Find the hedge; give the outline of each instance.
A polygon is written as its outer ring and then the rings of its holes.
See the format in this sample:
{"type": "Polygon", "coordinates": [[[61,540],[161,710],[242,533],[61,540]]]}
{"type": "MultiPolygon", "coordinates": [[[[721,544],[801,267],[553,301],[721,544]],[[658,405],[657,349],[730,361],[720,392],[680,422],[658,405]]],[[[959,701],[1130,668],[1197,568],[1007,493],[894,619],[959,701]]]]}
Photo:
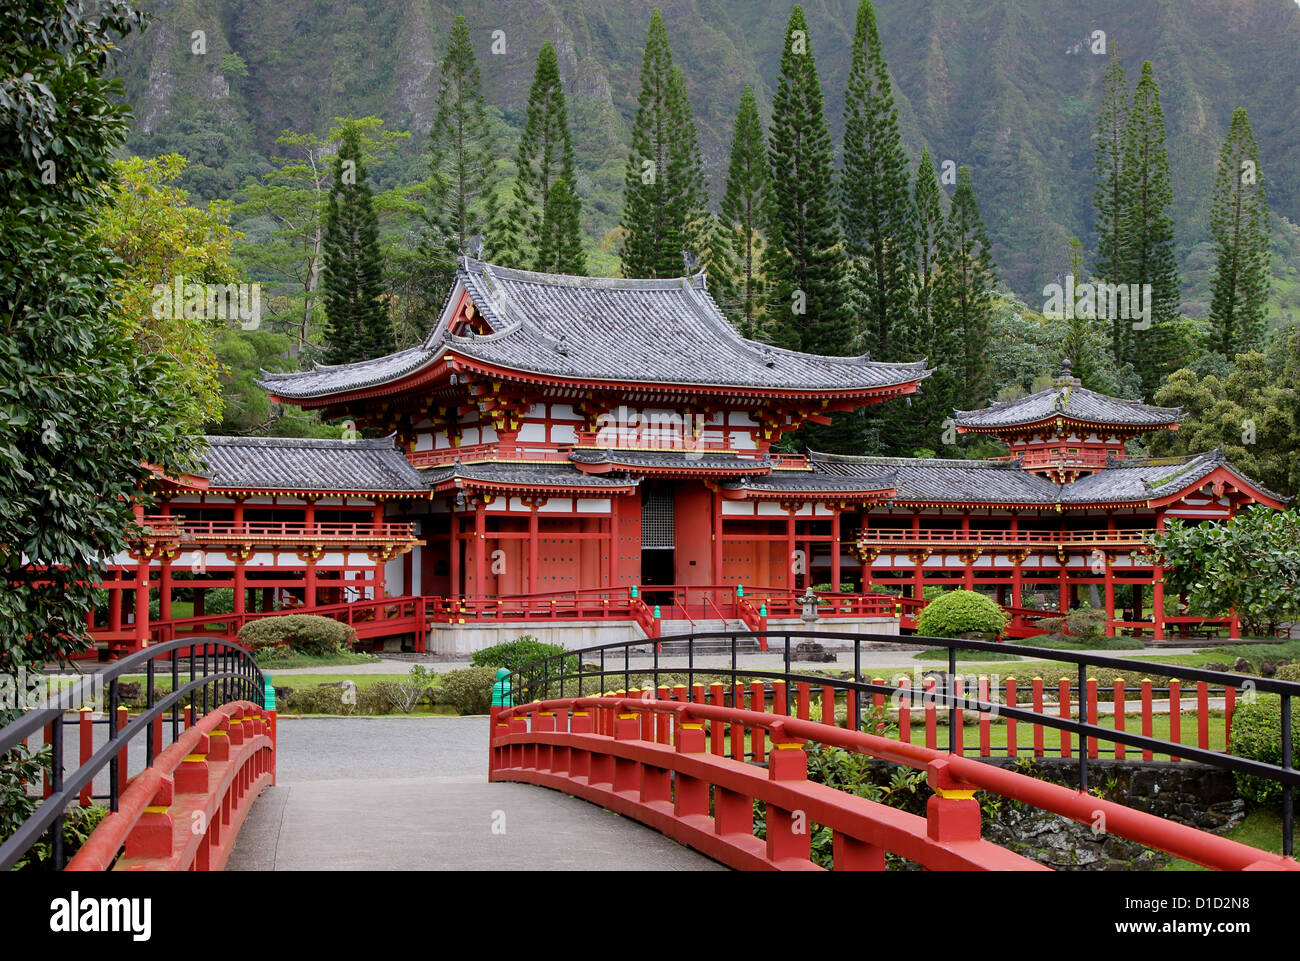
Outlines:
{"type": "Polygon", "coordinates": [[[488,714],[490,711],[493,687],[496,681],[496,667],[480,666],[451,671],[444,675],[442,685],[436,692],[437,702],[455,707],[461,715],[478,714],[488,714]]]}
{"type": "MultiPolygon", "coordinates": [[[[540,642],[535,636],[523,635],[515,640],[485,648],[473,654],[471,660],[475,667],[504,667],[512,671],[518,671],[530,664],[548,657],[557,657],[566,653],[566,647],[540,642]]],[[[578,664],[576,657],[565,658],[566,673],[576,672],[578,664]]],[[[553,674],[559,666],[559,662],[550,665],[553,674]]]]}
{"type": "MultiPolygon", "coordinates": [[[[1229,750],[1236,755],[1276,765],[1282,764],[1282,739],[1280,697],[1273,694],[1257,693],[1252,703],[1240,703],[1234,713],[1229,750]]],[[[1236,772],[1237,785],[1242,795],[1259,803],[1279,803],[1282,794],[1281,785],[1275,781],[1236,772]]],[[[1292,758],[1300,757],[1300,724],[1292,719],[1292,758]]]]}

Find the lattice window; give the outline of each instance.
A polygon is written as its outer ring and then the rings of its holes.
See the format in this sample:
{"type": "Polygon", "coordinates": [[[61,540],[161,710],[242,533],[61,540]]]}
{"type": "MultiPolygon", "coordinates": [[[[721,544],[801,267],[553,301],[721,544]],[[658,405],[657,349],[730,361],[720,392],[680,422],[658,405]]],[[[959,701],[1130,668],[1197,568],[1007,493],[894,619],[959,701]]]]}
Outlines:
{"type": "Polygon", "coordinates": [[[644,493],[642,504],[641,529],[641,545],[643,549],[666,548],[674,548],[674,502],[671,488],[648,488],[644,493]]]}

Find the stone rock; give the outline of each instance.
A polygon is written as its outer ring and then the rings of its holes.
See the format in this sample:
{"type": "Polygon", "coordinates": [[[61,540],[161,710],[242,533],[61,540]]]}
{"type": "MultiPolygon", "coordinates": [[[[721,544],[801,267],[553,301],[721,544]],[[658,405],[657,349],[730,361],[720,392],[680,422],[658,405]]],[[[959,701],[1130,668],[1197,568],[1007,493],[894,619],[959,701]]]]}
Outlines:
{"type": "Polygon", "coordinates": [[[803,641],[796,645],[790,656],[791,661],[820,662],[833,662],[837,661],[837,655],[826,651],[820,643],[812,641],[803,641]]]}
{"type": "Polygon", "coordinates": [[[287,702],[294,692],[293,688],[285,686],[275,686],[274,690],[277,704],[283,704],[287,702]]]}
{"type": "Polygon", "coordinates": [[[1209,662],[1204,665],[1204,669],[1225,672],[1232,670],[1228,664],[1220,662],[1209,662]]]}
{"type": "Polygon", "coordinates": [[[141,698],[142,694],[142,686],[141,682],[130,682],[122,681],[118,683],[118,695],[121,700],[137,700],[141,698]]]}
{"type": "Polygon", "coordinates": [[[1237,657],[1233,666],[1234,671],[1241,673],[1254,674],[1254,668],[1250,661],[1243,657],[1237,657]]]}

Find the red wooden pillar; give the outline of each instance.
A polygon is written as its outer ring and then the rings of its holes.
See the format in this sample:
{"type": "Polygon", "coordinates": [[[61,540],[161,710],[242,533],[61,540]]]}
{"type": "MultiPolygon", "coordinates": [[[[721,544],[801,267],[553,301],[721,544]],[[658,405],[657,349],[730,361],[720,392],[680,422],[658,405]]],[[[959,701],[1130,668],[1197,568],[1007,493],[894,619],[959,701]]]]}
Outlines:
{"type": "Polygon", "coordinates": [[[450,556],[449,560],[450,580],[450,589],[449,593],[452,598],[456,598],[462,593],[461,586],[459,532],[460,518],[453,503],[450,521],[450,556]]]}
{"type": "Polygon", "coordinates": [[[841,589],[841,513],[839,507],[832,507],[831,530],[831,589],[833,593],[838,593],[841,589]]]}
{"type": "MultiPolygon", "coordinates": [[[[875,559],[862,558],[861,575],[861,591],[864,593],[869,593],[871,589],[871,580],[872,566],[875,559]]],[[[865,507],[860,514],[860,526],[862,535],[866,534],[868,530],[869,515],[865,507]]]]}
{"type": "Polygon", "coordinates": [[[242,556],[237,556],[235,561],[233,595],[233,614],[238,615],[244,614],[246,609],[246,589],[244,563],[242,556]]]}
{"type": "Polygon", "coordinates": [[[797,590],[798,584],[795,561],[795,531],[796,527],[795,514],[795,506],[790,506],[787,510],[786,539],[787,543],[786,560],[787,582],[790,588],[797,590]]]}
{"type": "Polygon", "coordinates": [[[720,494],[715,489],[712,493],[713,527],[712,556],[712,569],[709,583],[716,584],[723,584],[723,527],[722,500],[720,494]]]}
{"type": "Polygon", "coordinates": [[[484,500],[481,498],[476,500],[475,507],[474,563],[475,567],[475,593],[480,596],[486,596],[486,516],[484,500]]]}
{"type": "MultiPolygon", "coordinates": [[[[240,615],[245,614],[247,601],[243,562],[239,555],[236,555],[235,563],[233,593],[233,614],[240,615]]],[[[245,522],[243,497],[235,497],[233,511],[233,521],[236,531],[240,529],[245,522]]]]}
{"type": "MultiPolygon", "coordinates": [[[[974,586],[974,562],[976,558],[971,554],[971,563],[963,565],[963,587],[967,590],[973,590],[974,586]]],[[[970,518],[968,510],[962,512],[961,530],[963,539],[969,539],[970,531],[970,518]]]]}
{"type": "MultiPolygon", "coordinates": [[[[530,506],[529,523],[529,571],[527,592],[536,593],[539,589],[538,554],[539,540],[538,533],[539,529],[538,504],[534,503],[530,506]]],[[[612,549],[615,553],[611,555],[611,564],[616,563],[615,559],[617,548],[616,544],[612,549]]],[[[617,517],[614,523],[617,527],[617,517]]]]}
{"type": "Polygon", "coordinates": [[[147,557],[142,557],[137,563],[135,589],[135,604],[134,643],[137,649],[147,645],[149,640],[150,588],[150,563],[147,557]]]}
{"type": "MultiPolygon", "coordinates": [[[[923,568],[925,560],[921,551],[917,550],[911,556],[913,564],[913,598],[918,601],[923,600],[924,580],[924,573],[923,568]]],[[[914,540],[919,540],[920,528],[919,512],[913,512],[912,521],[912,533],[914,540]]]]}
{"type": "Polygon", "coordinates": [[[171,619],[171,599],[172,583],[171,560],[165,556],[160,559],[160,580],[159,584],[160,598],[160,620],[166,621],[171,619]]]}
{"type": "Polygon", "coordinates": [[[304,602],[306,607],[315,607],[317,604],[317,581],[316,560],[309,560],[306,562],[305,575],[305,583],[304,602]]]}
{"type": "Polygon", "coordinates": [[[620,577],[619,548],[619,531],[620,527],[619,514],[619,498],[611,498],[611,511],[608,521],[609,579],[609,585],[612,589],[618,585],[620,577]]]}
{"type": "MultiPolygon", "coordinates": [[[[1023,553],[1017,553],[1012,556],[1013,564],[1011,594],[1011,606],[1016,607],[1022,606],[1022,562],[1027,555],[1023,553]]],[[[1013,513],[1010,520],[1011,539],[1017,542],[1019,533],[1018,522],[1018,515],[1013,513]]]]}
{"type": "MultiPolygon", "coordinates": [[[[1152,573],[1153,581],[1152,613],[1153,621],[1153,640],[1160,641],[1164,639],[1164,595],[1163,568],[1157,565],[1153,565],[1152,573]]],[[[1161,515],[1156,518],[1156,533],[1163,533],[1165,529],[1165,517],[1161,515]]]]}

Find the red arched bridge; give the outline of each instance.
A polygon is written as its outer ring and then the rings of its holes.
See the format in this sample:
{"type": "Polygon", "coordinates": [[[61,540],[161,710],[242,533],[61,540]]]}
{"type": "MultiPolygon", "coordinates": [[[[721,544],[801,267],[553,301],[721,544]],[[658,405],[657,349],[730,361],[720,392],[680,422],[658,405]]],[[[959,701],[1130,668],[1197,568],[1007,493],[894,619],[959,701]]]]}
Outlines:
{"type": "MultiPolygon", "coordinates": [[[[736,633],[683,635],[684,658],[661,658],[655,642],[620,642],[545,659],[509,676],[510,703],[492,708],[488,782],[516,781],[556,789],[634,819],[734,869],[814,869],[810,846],[814,825],[831,831],[833,868],[883,870],[887,853],[935,870],[1044,868],[982,837],[980,793],[1010,799],[1218,870],[1297,870],[1292,854],[1293,790],[1299,779],[1291,754],[1291,698],[1300,695],[1300,684],[1072,651],[1019,648],[1019,652],[1077,666],[1078,684],[1064,678],[1049,692],[1038,679],[1024,689],[978,677],[968,686],[958,670],[957,651],[1006,651],[1001,645],[963,639],[911,638],[907,643],[948,649],[948,664],[909,683],[863,678],[859,660],[874,641],[901,642],[896,635],[767,632],[767,665],[777,650],[785,652],[779,669],[746,666],[736,633]],[[1089,764],[1103,755],[1125,758],[1169,757],[1275,780],[1283,791],[1283,855],[1276,855],[1095,796],[1089,789],[1089,764]],[[922,816],[808,778],[808,745],[838,748],[922,773],[932,793],[922,816]],[[1211,704],[1222,700],[1227,741],[1235,703],[1242,693],[1279,695],[1281,765],[1234,756],[1210,747],[1211,704]],[[1146,671],[1171,679],[1163,690],[1141,683],[1139,731],[1126,729],[1126,692],[1117,681],[1109,724],[1100,716],[1094,668],[1146,671]],[[853,647],[854,670],[841,676],[799,674],[791,668],[798,640],[808,637],[853,647]],[[988,762],[995,755],[1069,758],[1077,767],[1077,785],[1066,787],[988,762]],[[1196,743],[1186,743],[1175,720],[1186,711],[1181,685],[1195,691],[1196,743]],[[1152,736],[1161,693],[1168,697],[1168,739],[1152,736]],[[989,743],[993,719],[1006,724],[996,752],[989,743]]],[[[39,765],[29,764],[33,810],[0,847],[0,869],[9,869],[46,843],[53,867],[75,870],[216,870],[224,867],[251,804],[276,777],[277,728],[273,692],[248,652],[231,642],[187,639],[156,644],[61,689],[0,732],[0,754],[34,752],[43,740],[52,758],[39,785],[39,765]],[[63,819],[98,801],[111,810],[70,860],[63,849],[63,819]],[[127,703],[126,677],[142,677],[133,712],[127,703]],[[64,760],[75,737],[79,763],[71,768],[64,760]]]]}

